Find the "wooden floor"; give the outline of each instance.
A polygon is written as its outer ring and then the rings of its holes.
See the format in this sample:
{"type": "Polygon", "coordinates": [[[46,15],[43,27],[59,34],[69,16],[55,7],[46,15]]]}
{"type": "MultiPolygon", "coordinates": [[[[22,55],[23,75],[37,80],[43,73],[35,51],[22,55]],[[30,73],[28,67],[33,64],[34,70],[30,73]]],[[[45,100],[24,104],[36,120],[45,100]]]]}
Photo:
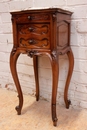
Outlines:
{"type": "Polygon", "coordinates": [[[17,93],[15,92],[10,91],[0,88],[0,130],[87,130],[87,110],[80,110],[70,109],[65,109],[67,108],[56,105],[58,106],[57,107],[58,123],[57,127],[54,127],[52,123],[51,116],[50,103],[46,101],[42,100],[39,100],[39,102],[36,102],[35,97],[30,96],[28,95],[24,95],[24,105],[22,111],[22,115],[17,115],[15,109],[14,109],[15,107],[18,103],[17,93]]]}

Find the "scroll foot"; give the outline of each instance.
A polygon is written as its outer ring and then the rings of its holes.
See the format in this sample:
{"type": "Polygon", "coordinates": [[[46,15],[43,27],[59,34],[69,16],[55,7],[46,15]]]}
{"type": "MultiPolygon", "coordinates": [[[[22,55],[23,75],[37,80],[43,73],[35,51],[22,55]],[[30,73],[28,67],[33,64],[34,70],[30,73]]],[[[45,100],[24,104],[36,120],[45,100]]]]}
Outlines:
{"type": "Polygon", "coordinates": [[[19,106],[16,106],[15,108],[17,112],[18,115],[21,115],[21,110],[19,106]]]}
{"type": "Polygon", "coordinates": [[[69,107],[71,103],[71,102],[72,101],[68,100],[67,99],[66,108],[69,109],[69,107]]]}
{"type": "Polygon", "coordinates": [[[53,121],[53,125],[56,126],[57,126],[57,120],[59,119],[55,118],[53,121]]]}

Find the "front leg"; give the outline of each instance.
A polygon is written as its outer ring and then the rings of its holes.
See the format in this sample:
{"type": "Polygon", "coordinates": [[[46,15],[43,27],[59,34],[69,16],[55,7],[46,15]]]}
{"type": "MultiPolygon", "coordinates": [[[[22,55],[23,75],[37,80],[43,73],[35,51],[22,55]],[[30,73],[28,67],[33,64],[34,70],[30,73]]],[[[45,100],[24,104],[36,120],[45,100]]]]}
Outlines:
{"type": "Polygon", "coordinates": [[[19,116],[21,114],[21,110],[23,105],[23,96],[21,88],[18,77],[16,67],[16,65],[18,57],[20,54],[17,50],[16,52],[16,48],[13,48],[13,49],[10,55],[10,67],[13,79],[15,83],[17,89],[19,100],[19,104],[20,105],[16,106],[15,110],[16,109],[19,116]]]}
{"type": "Polygon", "coordinates": [[[71,102],[72,101],[68,100],[68,90],[71,78],[73,70],[74,64],[74,59],[73,54],[71,48],[70,51],[67,52],[68,57],[69,61],[69,67],[68,74],[65,87],[64,94],[64,99],[66,106],[66,108],[69,108],[69,106],[71,102]]]}
{"type": "Polygon", "coordinates": [[[57,122],[58,118],[57,120],[56,109],[56,104],[57,90],[58,84],[59,70],[58,59],[58,55],[56,54],[55,56],[55,53],[52,57],[51,63],[52,65],[52,82],[53,80],[52,85],[52,105],[51,103],[52,115],[53,125],[56,126],[57,124],[57,122]]]}

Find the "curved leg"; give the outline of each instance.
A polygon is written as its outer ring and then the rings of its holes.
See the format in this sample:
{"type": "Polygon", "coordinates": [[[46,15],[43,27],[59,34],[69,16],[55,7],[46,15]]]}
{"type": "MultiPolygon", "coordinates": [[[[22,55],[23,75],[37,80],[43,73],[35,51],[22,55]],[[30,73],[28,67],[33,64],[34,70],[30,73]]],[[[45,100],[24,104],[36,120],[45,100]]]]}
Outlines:
{"type": "Polygon", "coordinates": [[[19,101],[19,105],[15,107],[17,108],[14,108],[18,111],[17,112],[19,116],[21,114],[21,110],[23,105],[23,97],[20,85],[18,77],[16,68],[16,64],[18,57],[20,53],[16,52],[18,51],[14,52],[13,51],[15,50],[12,50],[10,57],[10,67],[13,78],[18,92],[19,101]]]}
{"type": "Polygon", "coordinates": [[[68,89],[70,82],[73,70],[74,64],[74,59],[73,55],[72,50],[68,51],[67,53],[69,60],[69,67],[68,74],[65,87],[64,94],[64,100],[66,105],[66,109],[67,107],[68,109],[71,102],[70,99],[69,101],[67,95],[68,97],[68,89]]]}
{"type": "Polygon", "coordinates": [[[36,88],[36,101],[40,100],[39,99],[39,86],[38,73],[38,56],[33,55],[35,56],[33,56],[33,60],[34,72],[35,76],[36,88]]]}
{"type": "Polygon", "coordinates": [[[58,60],[57,56],[55,59],[55,57],[53,58],[52,56],[52,62],[51,60],[52,68],[52,75],[53,77],[52,81],[53,79],[52,88],[52,105],[51,103],[52,115],[53,125],[56,126],[57,124],[57,122],[58,118],[57,120],[56,109],[56,101],[57,93],[58,81],[59,71],[58,60]]]}

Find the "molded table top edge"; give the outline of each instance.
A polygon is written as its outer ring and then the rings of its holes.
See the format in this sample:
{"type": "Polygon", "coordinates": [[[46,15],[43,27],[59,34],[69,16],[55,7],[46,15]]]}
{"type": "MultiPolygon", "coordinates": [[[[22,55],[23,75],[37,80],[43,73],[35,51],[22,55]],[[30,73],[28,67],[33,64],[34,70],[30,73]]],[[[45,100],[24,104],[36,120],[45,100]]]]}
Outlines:
{"type": "Polygon", "coordinates": [[[27,10],[15,11],[9,12],[13,15],[18,14],[31,13],[41,13],[46,11],[47,12],[53,12],[56,13],[54,12],[61,13],[69,15],[72,15],[73,12],[59,8],[44,8],[40,9],[38,8],[36,9],[32,8],[34,9],[31,8],[27,10]]]}

